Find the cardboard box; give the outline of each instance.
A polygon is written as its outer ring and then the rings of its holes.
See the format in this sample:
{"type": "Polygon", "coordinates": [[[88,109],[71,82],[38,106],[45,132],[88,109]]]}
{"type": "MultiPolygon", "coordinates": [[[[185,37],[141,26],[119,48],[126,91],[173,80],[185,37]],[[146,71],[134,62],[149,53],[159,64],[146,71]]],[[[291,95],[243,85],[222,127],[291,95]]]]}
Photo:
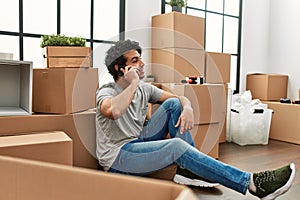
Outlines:
{"type": "Polygon", "coordinates": [[[277,102],[265,101],[264,103],[268,104],[268,108],[273,110],[273,112],[270,130],[269,138],[282,141],[298,144],[300,144],[300,123],[299,125],[300,117],[300,105],[294,104],[289,104],[277,102]]]}
{"type": "Polygon", "coordinates": [[[204,84],[200,85],[196,84],[182,84],[166,83],[162,83],[162,89],[173,93],[177,95],[182,95],[188,98],[191,102],[192,107],[194,111],[195,124],[206,124],[216,122],[223,122],[225,120],[227,107],[227,89],[226,85],[222,84],[204,84]]]}
{"type": "Polygon", "coordinates": [[[73,166],[73,151],[72,140],[64,132],[60,131],[54,131],[50,132],[41,132],[34,134],[26,133],[23,135],[8,136],[4,136],[0,137],[0,155],[10,156],[42,161],[55,163],[69,165],[73,166]]]}
{"type": "Polygon", "coordinates": [[[96,143],[95,145],[96,136],[95,111],[89,110],[90,111],[81,112],[73,114],[68,114],[64,115],[60,114],[55,115],[51,114],[35,114],[28,116],[18,116],[0,117],[0,136],[16,135],[20,135],[25,132],[35,134],[39,132],[44,132],[55,131],[59,130],[64,132],[72,139],[73,145],[73,165],[75,166],[88,168],[95,169],[99,168],[98,162],[95,155],[96,149],[96,143]]]}
{"type": "Polygon", "coordinates": [[[23,200],[51,200],[55,199],[74,200],[81,200],[86,199],[90,200],[107,199],[117,199],[130,200],[135,199],[154,200],[162,200],[166,199],[175,200],[194,200],[198,199],[192,191],[192,190],[185,186],[161,180],[123,175],[110,173],[106,173],[99,171],[49,163],[0,156],[0,184],[1,190],[0,195],[0,199],[13,200],[21,198],[23,200]]]}
{"type": "Polygon", "coordinates": [[[231,58],[231,54],[212,52],[206,52],[206,56],[205,61],[206,62],[205,67],[206,71],[205,78],[206,83],[229,83],[230,81],[230,72],[231,58]]]}
{"type": "Polygon", "coordinates": [[[250,90],[252,95],[252,99],[257,99],[269,101],[279,101],[281,97],[282,98],[286,98],[287,96],[288,75],[272,74],[261,74],[257,73],[255,74],[249,74],[247,75],[246,86],[246,90],[250,90]]]}
{"type": "Polygon", "coordinates": [[[177,83],[181,83],[182,80],[186,80],[186,77],[191,76],[204,76],[205,52],[202,50],[189,49],[173,48],[169,48],[165,49],[152,49],[152,57],[151,74],[155,76],[156,82],[165,83],[169,83],[173,82],[177,83]]]}
{"type": "Polygon", "coordinates": [[[222,127],[220,123],[216,122],[216,123],[203,124],[195,125],[193,129],[191,131],[192,136],[193,136],[196,148],[203,153],[204,153],[214,158],[218,158],[219,156],[219,140],[220,134],[222,130],[222,127]]]}
{"type": "Polygon", "coordinates": [[[151,34],[152,38],[152,48],[174,48],[172,47],[180,48],[184,48],[197,49],[204,50],[204,25],[205,21],[204,18],[189,15],[176,12],[172,12],[168,13],[154,16],[152,16],[152,30],[151,34]]]}
{"type": "Polygon", "coordinates": [[[98,79],[98,72],[97,68],[54,68],[50,69],[33,69],[33,112],[42,113],[49,113],[64,114],[73,113],[90,109],[95,107],[95,94],[97,89],[98,79]]]}
{"type": "Polygon", "coordinates": [[[50,68],[64,68],[68,67],[72,68],[87,67],[91,67],[91,49],[90,47],[70,46],[48,46],[44,48],[43,47],[44,66],[50,68]]]}
{"type": "Polygon", "coordinates": [[[32,62],[23,61],[5,60],[0,60],[0,95],[1,93],[0,100],[0,116],[31,115],[32,113],[32,62]]]}

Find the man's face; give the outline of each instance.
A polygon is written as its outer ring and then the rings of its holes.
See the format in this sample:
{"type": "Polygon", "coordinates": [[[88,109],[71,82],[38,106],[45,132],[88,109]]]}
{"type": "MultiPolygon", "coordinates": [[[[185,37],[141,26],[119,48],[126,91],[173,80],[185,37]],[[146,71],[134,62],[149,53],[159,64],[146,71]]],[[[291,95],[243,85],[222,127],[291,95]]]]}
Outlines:
{"type": "Polygon", "coordinates": [[[123,55],[127,58],[126,66],[131,66],[131,67],[136,69],[140,79],[144,78],[145,74],[144,69],[144,64],[142,60],[141,56],[138,52],[137,50],[131,50],[127,52],[123,55]]]}

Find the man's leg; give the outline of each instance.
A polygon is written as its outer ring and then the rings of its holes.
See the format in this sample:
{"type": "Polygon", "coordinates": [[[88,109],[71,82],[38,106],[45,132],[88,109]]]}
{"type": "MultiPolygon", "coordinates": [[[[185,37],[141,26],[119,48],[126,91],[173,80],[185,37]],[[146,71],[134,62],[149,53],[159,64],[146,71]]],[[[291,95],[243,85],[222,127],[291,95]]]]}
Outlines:
{"type": "MultiPolygon", "coordinates": [[[[146,125],[145,125],[141,134],[141,139],[144,141],[152,141],[166,139],[166,134],[170,133],[171,138],[177,137],[180,138],[193,146],[194,146],[194,142],[189,130],[182,134],[179,131],[179,127],[176,128],[175,126],[182,111],[182,107],[180,102],[178,98],[170,98],[163,103],[157,110],[150,119],[146,125]]],[[[218,183],[213,183],[203,178],[196,175],[188,170],[177,167],[176,174],[174,177],[174,182],[182,184],[197,186],[204,187],[215,187],[219,185],[218,183]]]]}
{"type": "Polygon", "coordinates": [[[192,138],[190,132],[189,134],[189,131],[184,132],[186,133],[180,134],[180,130],[178,126],[177,129],[175,126],[182,111],[182,107],[180,102],[178,98],[170,98],[163,102],[156,111],[144,127],[141,133],[140,137],[144,139],[144,141],[153,141],[158,140],[165,139],[168,133],[170,134],[171,138],[177,137],[182,139],[187,142],[193,146],[194,146],[193,138],[192,138]]]}
{"type": "Polygon", "coordinates": [[[109,171],[127,174],[138,175],[145,175],[166,167],[174,163],[192,172],[197,175],[221,184],[244,194],[247,190],[250,178],[250,174],[237,169],[214,159],[200,152],[189,144],[181,139],[177,138],[171,138],[173,139],[144,142],[137,140],[126,144],[122,148],[117,158],[109,171]]]}

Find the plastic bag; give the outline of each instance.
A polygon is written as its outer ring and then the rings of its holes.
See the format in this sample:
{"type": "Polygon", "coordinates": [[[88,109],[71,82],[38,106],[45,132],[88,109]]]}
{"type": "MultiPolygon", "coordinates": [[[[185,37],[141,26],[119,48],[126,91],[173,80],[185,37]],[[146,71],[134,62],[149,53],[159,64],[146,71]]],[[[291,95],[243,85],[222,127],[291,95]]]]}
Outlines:
{"type": "Polygon", "coordinates": [[[246,91],[246,92],[232,96],[232,103],[230,111],[229,136],[227,137],[228,141],[236,143],[240,145],[257,144],[268,144],[271,119],[273,110],[267,108],[267,104],[262,104],[258,99],[252,100],[252,96],[250,91],[246,91]]]}

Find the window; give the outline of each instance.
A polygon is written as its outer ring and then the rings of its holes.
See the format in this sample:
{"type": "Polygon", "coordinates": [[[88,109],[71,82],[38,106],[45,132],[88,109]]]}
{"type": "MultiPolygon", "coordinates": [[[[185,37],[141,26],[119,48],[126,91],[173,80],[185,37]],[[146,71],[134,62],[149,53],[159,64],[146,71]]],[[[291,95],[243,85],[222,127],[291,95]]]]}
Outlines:
{"type": "MultiPolygon", "coordinates": [[[[223,53],[227,53],[231,54],[231,68],[230,87],[235,93],[239,92],[240,61],[241,29],[241,14],[242,0],[187,0],[187,7],[182,11],[186,14],[204,18],[205,20],[205,50],[208,51],[223,53]]],[[[169,1],[162,0],[162,13],[171,12],[171,6],[165,3],[169,1]]]]}
{"type": "MultiPolygon", "coordinates": [[[[34,0],[0,0],[1,5],[0,12],[0,52],[13,53],[13,60],[22,60],[33,61],[33,68],[39,68],[43,67],[42,49],[40,48],[41,36],[51,34],[60,34],[70,36],[80,36],[88,40],[87,45],[94,49],[102,45],[106,48],[116,40],[121,39],[120,33],[124,31],[125,5],[125,0],[113,0],[109,1],[103,0],[42,0],[38,1],[34,0]]],[[[93,60],[93,65],[96,66],[99,62],[93,60]]],[[[104,63],[101,60],[101,65],[104,63]]]]}

